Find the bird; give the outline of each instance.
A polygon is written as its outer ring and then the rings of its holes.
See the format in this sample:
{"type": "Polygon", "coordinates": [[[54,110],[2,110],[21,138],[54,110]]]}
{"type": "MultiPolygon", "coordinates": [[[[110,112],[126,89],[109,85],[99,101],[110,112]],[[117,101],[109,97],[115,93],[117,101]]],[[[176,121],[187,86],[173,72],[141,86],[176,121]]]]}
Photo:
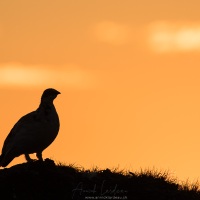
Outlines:
{"type": "Polygon", "coordinates": [[[36,110],[27,114],[20,118],[17,122],[13,127],[8,135],[5,140],[2,148],[2,152],[0,156],[0,167],[6,167],[14,158],[24,154],[27,162],[33,161],[28,154],[36,153],[36,157],[43,162],[42,153],[44,149],[45,149],[54,141],[58,134],[60,126],[59,117],[53,102],[57,95],[61,94],[60,92],[52,88],[48,88],[43,92],[39,106],[36,110]]]}

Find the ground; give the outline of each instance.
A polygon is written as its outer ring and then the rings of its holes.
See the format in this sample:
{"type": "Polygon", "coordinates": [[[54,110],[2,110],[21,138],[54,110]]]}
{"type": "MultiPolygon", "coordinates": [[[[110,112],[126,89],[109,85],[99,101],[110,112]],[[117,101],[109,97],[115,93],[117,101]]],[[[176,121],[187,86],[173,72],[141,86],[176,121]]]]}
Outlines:
{"type": "Polygon", "coordinates": [[[200,192],[197,185],[178,185],[175,180],[170,179],[167,173],[147,171],[138,173],[106,169],[104,170],[95,169],[87,170],[70,165],[56,164],[53,160],[47,159],[44,161],[36,161],[29,163],[18,164],[10,168],[0,169],[0,195],[2,200],[56,200],[68,200],[72,199],[76,200],[89,199],[118,199],[141,200],[200,200],[200,192]]]}

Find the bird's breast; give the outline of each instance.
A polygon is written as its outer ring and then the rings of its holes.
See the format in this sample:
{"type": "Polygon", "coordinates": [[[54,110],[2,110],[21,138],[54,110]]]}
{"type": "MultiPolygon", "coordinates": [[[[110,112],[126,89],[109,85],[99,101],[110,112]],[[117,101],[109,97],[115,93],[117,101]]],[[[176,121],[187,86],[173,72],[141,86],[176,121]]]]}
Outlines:
{"type": "Polygon", "coordinates": [[[41,138],[44,138],[44,140],[49,141],[50,144],[56,137],[58,133],[60,125],[59,119],[58,115],[54,106],[52,106],[52,107],[45,110],[39,111],[41,112],[37,115],[39,116],[37,122],[36,121],[38,128],[38,133],[35,134],[39,134],[41,138]]]}

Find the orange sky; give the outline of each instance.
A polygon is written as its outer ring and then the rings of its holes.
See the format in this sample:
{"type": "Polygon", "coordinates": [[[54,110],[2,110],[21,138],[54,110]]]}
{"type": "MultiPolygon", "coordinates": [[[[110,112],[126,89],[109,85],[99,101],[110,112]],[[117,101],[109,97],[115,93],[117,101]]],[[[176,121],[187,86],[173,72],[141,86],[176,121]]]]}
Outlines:
{"type": "MultiPolygon", "coordinates": [[[[62,93],[54,102],[60,116],[61,126],[60,132],[56,140],[49,148],[44,151],[44,156],[66,163],[75,163],[87,168],[95,166],[104,167],[118,167],[133,170],[137,170],[154,167],[158,169],[168,170],[182,181],[189,177],[191,181],[199,177],[200,161],[199,157],[200,149],[200,81],[199,55],[200,51],[200,19],[199,10],[200,2],[196,0],[187,1],[179,0],[174,1],[146,0],[135,1],[131,0],[122,1],[118,0],[60,0],[56,1],[48,0],[32,1],[20,0],[16,1],[2,0],[0,4],[0,60],[1,118],[1,135],[0,146],[16,121],[23,115],[37,108],[39,104],[41,94],[45,88],[53,87],[62,93]]],[[[9,166],[25,161],[23,156],[14,160],[9,166]]]]}

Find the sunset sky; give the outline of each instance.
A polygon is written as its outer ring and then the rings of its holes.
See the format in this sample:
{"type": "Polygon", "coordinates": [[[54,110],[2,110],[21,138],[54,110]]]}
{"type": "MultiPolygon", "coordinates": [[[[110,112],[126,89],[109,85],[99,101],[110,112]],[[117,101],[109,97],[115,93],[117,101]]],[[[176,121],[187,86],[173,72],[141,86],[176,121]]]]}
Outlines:
{"type": "MultiPolygon", "coordinates": [[[[43,90],[50,87],[57,89],[61,94],[54,102],[60,117],[61,128],[58,136],[53,144],[44,151],[44,156],[68,164],[74,164],[89,168],[97,166],[101,168],[112,168],[116,167],[133,171],[153,167],[159,170],[169,170],[171,174],[181,180],[200,178],[200,23],[200,0],[162,0],[139,0],[37,0],[33,1],[21,0],[0,0],[0,90],[1,94],[0,113],[0,149],[10,130],[19,118],[25,114],[34,110],[38,107],[43,90]]],[[[25,161],[24,157],[20,156],[12,161],[9,166],[25,161]]]]}

